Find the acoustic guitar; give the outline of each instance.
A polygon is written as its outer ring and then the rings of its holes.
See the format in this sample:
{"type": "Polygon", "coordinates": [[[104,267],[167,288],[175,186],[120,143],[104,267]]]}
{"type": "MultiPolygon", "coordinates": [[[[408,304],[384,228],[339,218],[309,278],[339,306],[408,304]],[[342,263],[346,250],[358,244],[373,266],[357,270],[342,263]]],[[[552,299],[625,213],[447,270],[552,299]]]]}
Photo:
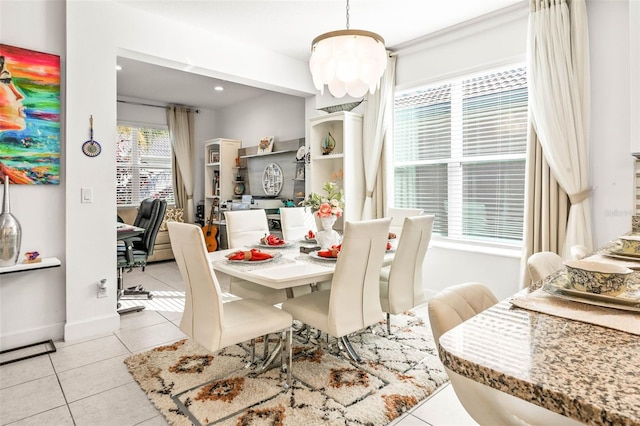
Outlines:
{"type": "Polygon", "coordinates": [[[218,237],[219,231],[217,227],[213,225],[214,215],[215,210],[218,206],[219,199],[215,198],[213,202],[209,218],[206,225],[203,228],[204,237],[206,245],[208,252],[215,252],[218,248],[218,237]]]}

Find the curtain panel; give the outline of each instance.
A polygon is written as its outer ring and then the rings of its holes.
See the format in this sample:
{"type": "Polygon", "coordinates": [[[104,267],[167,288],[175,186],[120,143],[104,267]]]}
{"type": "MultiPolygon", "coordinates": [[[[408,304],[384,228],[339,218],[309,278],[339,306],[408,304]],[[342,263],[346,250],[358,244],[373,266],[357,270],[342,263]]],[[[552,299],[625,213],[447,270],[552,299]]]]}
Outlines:
{"type": "Polygon", "coordinates": [[[195,223],[195,210],[193,201],[194,183],[193,150],[194,140],[194,112],[185,107],[177,106],[170,106],[167,111],[167,118],[172,146],[174,153],[177,166],[174,169],[174,174],[179,175],[180,179],[174,178],[176,185],[174,189],[174,193],[177,206],[182,206],[184,210],[185,221],[189,223],[195,223]]]}
{"type": "MultiPolygon", "coordinates": [[[[568,256],[572,246],[580,244],[592,250],[590,199],[591,190],[588,179],[589,157],[588,153],[589,115],[589,68],[586,6],[584,0],[532,0],[529,21],[528,48],[529,104],[530,119],[537,136],[529,139],[530,143],[539,142],[551,172],[560,186],[568,195],[570,202],[565,235],[557,234],[564,241],[558,241],[558,253],[564,257],[568,256]]],[[[558,217],[561,221],[561,213],[549,211],[540,214],[558,217]]],[[[530,229],[526,229],[528,239],[536,238],[530,229]]],[[[534,242],[530,249],[545,246],[540,242],[534,242]]],[[[536,196],[535,191],[528,196],[536,196]]]]}
{"type": "Polygon", "coordinates": [[[379,90],[372,94],[367,95],[364,109],[363,128],[363,154],[366,196],[361,216],[363,220],[384,217],[385,182],[383,171],[385,167],[383,152],[386,141],[392,140],[396,57],[388,56],[386,70],[381,79],[379,90]]]}

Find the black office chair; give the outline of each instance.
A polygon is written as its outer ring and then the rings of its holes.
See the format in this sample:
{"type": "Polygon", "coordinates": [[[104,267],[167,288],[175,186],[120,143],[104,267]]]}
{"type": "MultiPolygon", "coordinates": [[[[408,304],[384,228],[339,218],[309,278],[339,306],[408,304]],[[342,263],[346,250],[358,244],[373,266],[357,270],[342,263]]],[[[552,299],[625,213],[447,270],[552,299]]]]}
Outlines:
{"type": "MultiPolygon", "coordinates": [[[[125,289],[123,275],[125,267],[130,271],[135,267],[141,267],[144,272],[148,257],[153,254],[154,246],[158,231],[165,215],[167,204],[166,200],[147,198],[141,202],[136,218],[134,222],[134,226],[144,228],[145,232],[141,235],[123,240],[124,244],[118,245],[117,256],[118,278],[118,308],[120,308],[120,299],[145,297],[150,299],[152,296],[150,292],[146,290],[141,286],[136,286],[125,289]]],[[[145,306],[137,306],[118,310],[119,314],[143,310],[145,306]]]]}

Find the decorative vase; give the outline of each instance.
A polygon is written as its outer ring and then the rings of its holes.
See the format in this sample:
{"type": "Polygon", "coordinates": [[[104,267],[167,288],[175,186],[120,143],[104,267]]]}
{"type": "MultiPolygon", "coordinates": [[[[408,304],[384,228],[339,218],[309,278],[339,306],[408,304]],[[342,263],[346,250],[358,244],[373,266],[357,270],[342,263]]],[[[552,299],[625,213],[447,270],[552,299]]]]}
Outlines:
{"type": "Polygon", "coordinates": [[[322,153],[323,155],[327,155],[329,154],[335,149],[336,143],[335,139],[333,137],[330,132],[329,132],[327,136],[324,137],[321,143],[322,153]]]}
{"type": "Polygon", "coordinates": [[[10,211],[9,188],[9,179],[5,174],[4,181],[4,192],[2,212],[0,215],[0,267],[12,266],[16,264],[19,256],[21,241],[21,228],[20,224],[10,211]]]}
{"type": "Polygon", "coordinates": [[[337,217],[332,215],[327,217],[320,217],[322,229],[316,233],[316,240],[317,242],[323,250],[328,249],[335,245],[339,245],[341,241],[340,234],[333,229],[337,217]]]}

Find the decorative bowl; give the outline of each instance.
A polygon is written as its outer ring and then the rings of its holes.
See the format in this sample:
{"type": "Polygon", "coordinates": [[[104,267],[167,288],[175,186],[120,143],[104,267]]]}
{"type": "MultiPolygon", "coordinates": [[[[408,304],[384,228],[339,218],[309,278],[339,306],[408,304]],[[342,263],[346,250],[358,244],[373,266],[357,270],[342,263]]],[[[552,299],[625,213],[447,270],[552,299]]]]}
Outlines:
{"type": "Polygon", "coordinates": [[[318,108],[318,110],[321,110],[330,113],[342,111],[350,111],[362,103],[364,99],[361,99],[360,101],[348,103],[337,105],[330,106],[322,108],[318,108]]]}
{"type": "Polygon", "coordinates": [[[585,292],[613,296],[620,294],[626,290],[626,281],[628,276],[633,272],[631,269],[617,265],[594,261],[578,260],[564,261],[564,263],[567,269],[570,283],[574,289],[585,292]]]}
{"type": "Polygon", "coordinates": [[[622,246],[621,251],[625,253],[631,254],[640,255],[640,236],[630,235],[626,235],[618,237],[622,241],[622,246]]]}

